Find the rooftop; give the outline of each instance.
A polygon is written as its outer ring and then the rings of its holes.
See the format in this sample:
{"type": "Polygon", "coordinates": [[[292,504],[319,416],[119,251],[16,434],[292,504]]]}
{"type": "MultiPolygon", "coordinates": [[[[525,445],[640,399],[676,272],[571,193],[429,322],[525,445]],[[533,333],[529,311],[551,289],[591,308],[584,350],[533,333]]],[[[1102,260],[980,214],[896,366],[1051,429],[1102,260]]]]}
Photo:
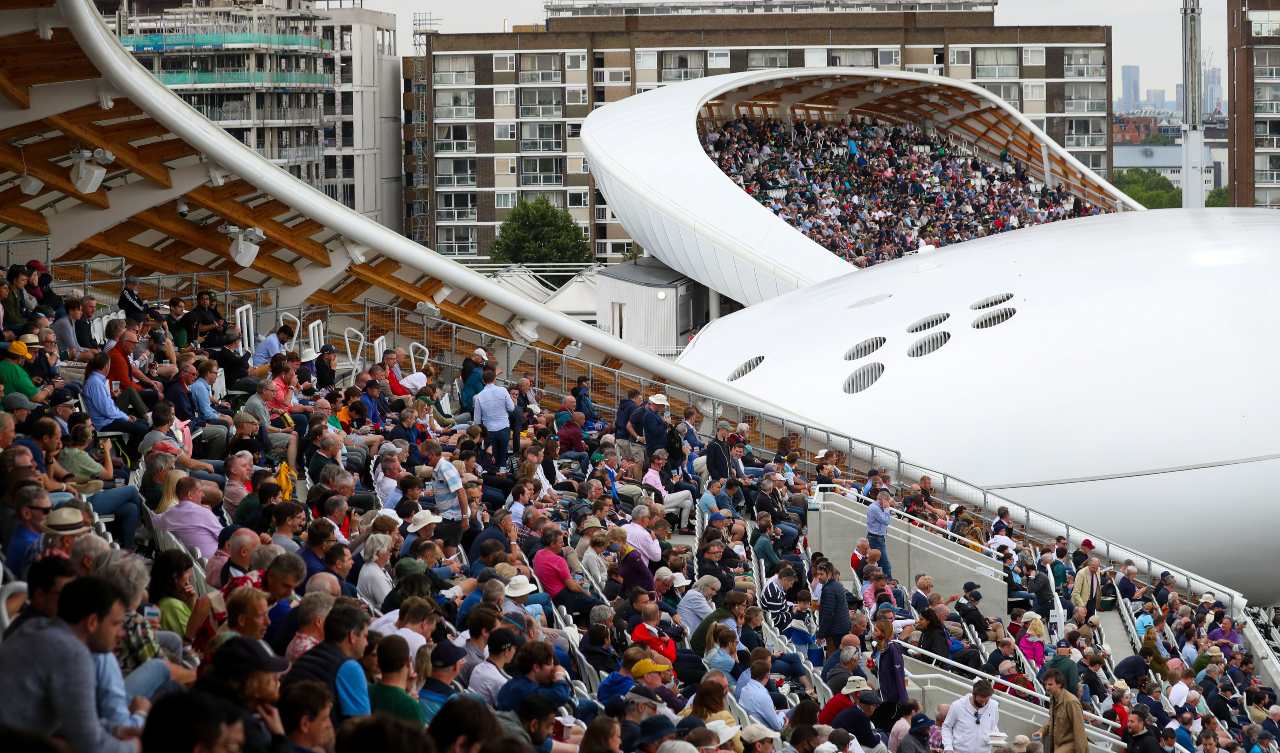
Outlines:
{"type": "Polygon", "coordinates": [[[548,17],[574,16],[658,15],[739,14],[852,12],[993,11],[999,0],[652,0],[647,2],[643,0],[546,0],[544,6],[548,17]]]}
{"type": "Polygon", "coordinates": [[[648,287],[673,287],[688,280],[683,274],[670,268],[654,257],[641,257],[635,260],[605,267],[598,274],[602,276],[648,287]]]}

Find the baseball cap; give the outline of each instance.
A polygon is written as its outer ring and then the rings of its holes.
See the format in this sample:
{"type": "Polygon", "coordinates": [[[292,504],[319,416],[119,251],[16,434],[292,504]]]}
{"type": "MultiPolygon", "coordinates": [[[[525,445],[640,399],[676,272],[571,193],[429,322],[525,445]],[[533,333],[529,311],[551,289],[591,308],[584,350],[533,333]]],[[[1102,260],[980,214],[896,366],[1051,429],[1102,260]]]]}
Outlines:
{"type": "Polygon", "coordinates": [[[20,341],[14,341],[9,343],[8,344],[7,351],[10,353],[20,357],[21,359],[26,360],[31,358],[31,354],[26,344],[20,341]]]}
{"type": "Polygon", "coordinates": [[[213,663],[220,669],[227,669],[230,676],[242,676],[249,672],[266,672],[277,673],[286,671],[290,664],[286,659],[274,655],[268,651],[261,641],[239,636],[228,638],[218,649],[213,656],[213,663]]]}
{"type": "Polygon", "coordinates": [[[4,396],[3,402],[4,408],[9,411],[20,410],[33,410],[39,407],[23,394],[19,392],[15,392],[4,396]]]}
{"type": "Polygon", "coordinates": [[[977,583],[970,581],[964,583],[962,587],[962,591],[967,593],[973,591],[978,590],[979,586],[977,583]]]}
{"type": "Polygon", "coordinates": [[[1064,639],[1059,641],[1055,644],[1055,648],[1061,649],[1062,648],[1071,648],[1071,643],[1064,639]]]}
{"type": "Polygon", "coordinates": [[[878,705],[882,703],[881,695],[876,690],[866,690],[858,694],[857,699],[859,703],[867,705],[878,705]]]}
{"type": "Polygon", "coordinates": [[[1096,548],[1091,540],[1087,538],[1081,542],[1081,547],[1091,549],[1096,548]]]}
{"type": "Polygon", "coordinates": [[[325,344],[320,348],[319,355],[325,355],[336,352],[336,347],[331,344],[325,344]]]}
{"type": "Polygon", "coordinates": [[[424,574],[428,568],[423,560],[407,556],[401,558],[396,562],[395,569],[395,575],[397,579],[405,578],[411,575],[417,575],[424,574]]]}
{"type": "Polygon", "coordinates": [[[487,352],[482,348],[477,347],[473,352],[473,355],[479,356],[483,360],[488,361],[489,359],[487,352]]]}
{"type": "Polygon", "coordinates": [[[443,640],[435,645],[431,654],[431,662],[433,667],[448,667],[452,666],[466,657],[466,650],[458,646],[451,641],[447,640],[443,640]]]}
{"type": "Polygon", "coordinates": [[[634,664],[630,669],[631,674],[636,677],[651,673],[658,673],[670,670],[670,665],[660,664],[650,659],[642,659],[634,664]]]}
{"type": "Polygon", "coordinates": [[[727,519],[724,515],[719,512],[712,512],[708,518],[708,522],[715,522],[722,521],[727,519]]]}
{"type": "Polygon", "coordinates": [[[512,629],[501,628],[491,632],[487,645],[490,655],[499,653],[513,646],[521,646],[523,642],[519,637],[512,629]]]}
{"type": "Polygon", "coordinates": [[[750,744],[758,742],[765,739],[776,737],[776,733],[764,725],[752,723],[746,726],[741,730],[740,735],[743,742],[750,744]]]}

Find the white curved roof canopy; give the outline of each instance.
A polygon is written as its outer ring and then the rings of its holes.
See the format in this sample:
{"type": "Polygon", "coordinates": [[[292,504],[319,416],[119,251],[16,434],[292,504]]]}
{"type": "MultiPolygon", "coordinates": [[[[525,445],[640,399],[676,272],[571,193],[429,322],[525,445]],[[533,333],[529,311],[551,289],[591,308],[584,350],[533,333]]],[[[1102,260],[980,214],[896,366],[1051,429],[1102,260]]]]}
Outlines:
{"type": "Polygon", "coordinates": [[[960,474],[965,480],[1228,584],[1267,604],[1280,597],[1280,580],[1256,558],[1274,551],[1274,531],[1259,522],[1272,519],[1274,489],[1280,482],[1280,409],[1271,375],[1280,370],[1280,354],[1266,345],[1280,326],[1280,315],[1270,301],[1273,282],[1280,274],[1280,213],[1258,210],[1161,210],[1110,214],[1058,222],[975,240],[878,265],[749,307],[710,323],[683,353],[679,363],[721,379],[746,359],[762,355],[760,364],[733,383],[746,391],[899,449],[906,459],[960,474]],[[1232,547],[1251,556],[1237,557],[1207,542],[1203,522],[1229,529],[1232,547]]]}
{"type": "Polygon", "coordinates": [[[1013,108],[986,89],[955,79],[901,71],[833,67],[829,68],[773,69],[720,75],[667,86],[616,102],[592,112],[581,131],[592,172],[610,207],[645,250],[692,279],[747,305],[842,274],[853,267],[788,225],[733,183],[704,153],[696,126],[700,116],[725,121],[744,114],[802,118],[843,117],[851,111],[884,120],[928,123],[996,160],[1004,148],[1042,182],[1047,164],[1055,180],[1095,204],[1111,208],[1142,209],[1140,205],[1098,177],[1013,108]]]}

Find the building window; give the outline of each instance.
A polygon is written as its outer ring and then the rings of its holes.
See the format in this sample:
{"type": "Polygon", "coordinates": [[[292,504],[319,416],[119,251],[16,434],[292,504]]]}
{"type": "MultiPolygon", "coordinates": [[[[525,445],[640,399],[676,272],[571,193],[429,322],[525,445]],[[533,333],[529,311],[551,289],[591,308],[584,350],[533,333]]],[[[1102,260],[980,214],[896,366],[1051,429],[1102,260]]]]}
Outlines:
{"type": "Polygon", "coordinates": [[[727,50],[710,50],[706,52],[707,68],[712,69],[727,69],[731,66],[730,59],[730,52],[727,50]]]}
{"type": "Polygon", "coordinates": [[[433,60],[433,85],[469,85],[475,83],[475,60],[473,56],[467,55],[436,55],[433,60]]]}
{"type": "Polygon", "coordinates": [[[580,138],[582,125],[579,121],[578,123],[571,123],[567,124],[567,136],[570,138],[580,138]]]}
{"type": "Polygon", "coordinates": [[[495,140],[514,140],[516,137],[516,123],[504,122],[494,124],[494,136],[495,140]]]}
{"type": "Polygon", "coordinates": [[[510,209],[515,207],[517,192],[504,191],[499,192],[495,192],[495,208],[500,209],[510,209]]]}
{"type": "Polygon", "coordinates": [[[434,94],[434,114],[436,119],[455,118],[475,118],[475,90],[469,89],[450,89],[448,90],[436,90],[434,94]]]}
{"type": "Polygon", "coordinates": [[[1020,95],[1020,85],[1016,83],[1010,83],[1001,82],[997,83],[982,83],[979,85],[991,92],[1007,102],[1015,108],[1020,108],[1021,104],[1020,95]]]}
{"type": "Polygon", "coordinates": [[[438,242],[435,250],[443,255],[475,255],[478,250],[478,237],[477,228],[473,226],[443,226],[438,229],[438,242]]]}
{"type": "Polygon", "coordinates": [[[1067,48],[1064,52],[1064,77],[1069,78],[1100,78],[1105,77],[1106,73],[1104,50],[1100,48],[1067,48]]]}
{"type": "Polygon", "coordinates": [[[1017,48],[980,48],[975,51],[976,63],[974,71],[974,77],[979,79],[986,78],[1015,78],[1019,77],[1018,52],[1017,48]]]}
{"type": "Polygon", "coordinates": [[[511,106],[515,105],[515,90],[510,88],[503,88],[499,89],[494,89],[494,102],[495,106],[511,106]]]}
{"type": "Polygon", "coordinates": [[[756,70],[789,67],[789,53],[785,50],[749,50],[748,55],[748,70],[756,70]]]}
{"type": "Polygon", "coordinates": [[[570,87],[566,89],[566,97],[565,101],[567,105],[583,105],[587,104],[587,89],[584,87],[570,87]]]}
{"type": "Polygon", "coordinates": [[[831,66],[851,67],[876,67],[876,50],[870,49],[832,49],[827,56],[831,66]]]}
{"type": "Polygon", "coordinates": [[[949,63],[952,65],[971,65],[972,61],[972,52],[970,48],[950,48],[949,53],[949,63]]]}
{"type": "Polygon", "coordinates": [[[583,157],[581,161],[580,170],[581,174],[589,174],[589,165],[587,157],[583,157]]]}
{"type": "Polygon", "coordinates": [[[1042,101],[1046,99],[1046,85],[1042,82],[1035,83],[1023,83],[1023,96],[1026,101],[1042,101]]]}
{"type": "Polygon", "coordinates": [[[515,54],[495,54],[493,57],[493,70],[496,72],[513,72],[515,69],[515,54]]]}
{"type": "Polygon", "coordinates": [[[583,190],[572,190],[568,192],[568,206],[572,208],[588,207],[588,198],[587,191],[583,190]]]}
{"type": "Polygon", "coordinates": [[[515,158],[499,158],[495,160],[495,174],[501,174],[512,175],[516,174],[517,162],[515,158]]]}
{"type": "Polygon", "coordinates": [[[585,70],[587,66],[585,53],[565,53],[565,70],[585,70]]]}
{"type": "Polygon", "coordinates": [[[1102,114],[1106,113],[1108,103],[1106,85],[1101,83],[1067,83],[1065,89],[1065,112],[1070,113],[1093,113],[1102,114]]]}
{"type": "Polygon", "coordinates": [[[658,55],[656,51],[635,51],[635,67],[639,70],[656,70],[658,66],[658,55]]]}
{"type": "Polygon", "coordinates": [[[1025,66],[1041,66],[1045,65],[1045,47],[1024,47],[1022,51],[1022,64],[1025,66]]]}
{"type": "Polygon", "coordinates": [[[899,48],[889,48],[887,49],[879,49],[877,57],[879,67],[896,67],[900,65],[901,61],[901,52],[899,48]]]}

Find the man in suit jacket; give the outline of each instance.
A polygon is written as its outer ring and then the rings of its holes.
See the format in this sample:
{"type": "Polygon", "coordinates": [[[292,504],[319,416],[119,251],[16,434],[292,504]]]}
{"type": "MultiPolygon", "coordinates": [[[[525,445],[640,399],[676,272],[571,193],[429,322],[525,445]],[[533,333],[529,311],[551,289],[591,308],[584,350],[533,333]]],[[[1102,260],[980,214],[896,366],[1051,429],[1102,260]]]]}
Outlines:
{"type": "Polygon", "coordinates": [[[1085,607],[1089,616],[1094,614],[1097,608],[1101,593],[1102,583],[1102,575],[1100,569],[1100,562],[1098,558],[1090,558],[1086,567],[1077,572],[1072,590],[1071,597],[1072,605],[1085,607]]]}

